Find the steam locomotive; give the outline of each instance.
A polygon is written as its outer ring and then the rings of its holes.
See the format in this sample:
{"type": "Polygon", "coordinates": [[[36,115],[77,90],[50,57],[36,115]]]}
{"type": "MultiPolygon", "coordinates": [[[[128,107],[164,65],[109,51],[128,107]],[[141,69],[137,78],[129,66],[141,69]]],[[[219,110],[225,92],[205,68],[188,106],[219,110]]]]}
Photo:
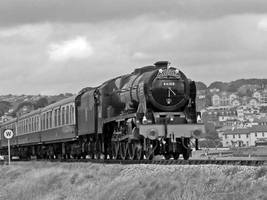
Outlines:
{"type": "Polygon", "coordinates": [[[203,130],[203,125],[197,123],[197,115],[195,102],[196,96],[196,83],[187,78],[183,72],[174,67],[170,67],[170,63],[166,61],[159,61],[153,65],[135,69],[131,74],[121,76],[107,81],[98,87],[88,87],[83,89],[75,96],[71,97],[18,117],[1,125],[0,154],[7,154],[7,141],[3,136],[4,129],[12,129],[16,136],[11,141],[11,156],[22,158],[88,158],[97,159],[101,158],[112,159],[151,159],[160,154],[167,159],[171,158],[178,159],[181,154],[186,161],[190,157],[193,141],[197,150],[197,138],[203,130]]]}

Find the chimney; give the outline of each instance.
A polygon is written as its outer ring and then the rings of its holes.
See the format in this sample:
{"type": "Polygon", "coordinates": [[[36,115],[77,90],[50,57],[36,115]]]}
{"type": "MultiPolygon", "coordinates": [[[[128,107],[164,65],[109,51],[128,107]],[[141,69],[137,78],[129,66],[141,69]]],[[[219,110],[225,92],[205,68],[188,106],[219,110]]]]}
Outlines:
{"type": "Polygon", "coordinates": [[[159,61],[153,64],[158,68],[167,68],[170,64],[170,62],[166,61],[159,61]]]}

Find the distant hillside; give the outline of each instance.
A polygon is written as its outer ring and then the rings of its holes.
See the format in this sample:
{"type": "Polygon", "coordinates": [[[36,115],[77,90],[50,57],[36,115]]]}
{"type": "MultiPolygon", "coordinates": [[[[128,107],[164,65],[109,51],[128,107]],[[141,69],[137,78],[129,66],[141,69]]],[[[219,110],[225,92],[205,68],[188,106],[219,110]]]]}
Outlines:
{"type": "Polygon", "coordinates": [[[0,95],[0,117],[2,116],[9,111],[8,115],[15,116],[17,111],[24,106],[30,105],[35,109],[37,109],[48,105],[74,95],[74,94],[69,93],[65,93],[65,94],[54,95],[50,96],[40,95],[14,95],[10,94],[6,95],[0,95]]]}
{"type": "Polygon", "coordinates": [[[267,85],[267,79],[239,79],[234,81],[228,82],[224,82],[216,81],[212,83],[208,86],[208,89],[217,88],[221,90],[222,91],[234,92],[238,92],[238,90],[242,87],[246,86],[247,85],[251,87],[249,88],[255,88],[255,89],[263,87],[265,85],[267,85]]]}
{"type": "Polygon", "coordinates": [[[213,82],[208,86],[208,89],[211,89],[216,88],[221,90],[219,91],[227,91],[228,89],[228,87],[229,83],[217,81],[213,82]]]}
{"type": "Polygon", "coordinates": [[[198,81],[200,82],[196,82],[196,86],[197,90],[206,90],[207,88],[206,84],[202,82],[198,81]]]}

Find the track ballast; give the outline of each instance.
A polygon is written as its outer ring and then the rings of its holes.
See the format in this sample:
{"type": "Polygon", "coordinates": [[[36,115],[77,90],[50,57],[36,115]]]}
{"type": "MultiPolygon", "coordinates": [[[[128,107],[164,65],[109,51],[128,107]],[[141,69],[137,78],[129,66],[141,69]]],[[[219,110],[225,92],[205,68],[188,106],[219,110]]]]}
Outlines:
{"type": "Polygon", "coordinates": [[[71,162],[87,162],[103,164],[121,164],[125,165],[130,164],[148,164],[169,165],[205,165],[209,164],[224,165],[234,165],[255,166],[259,166],[266,165],[267,161],[262,159],[255,160],[251,159],[241,159],[235,158],[233,159],[200,159],[180,160],[171,160],[173,159],[167,160],[122,160],[102,159],[60,159],[52,160],[50,161],[71,162]]]}

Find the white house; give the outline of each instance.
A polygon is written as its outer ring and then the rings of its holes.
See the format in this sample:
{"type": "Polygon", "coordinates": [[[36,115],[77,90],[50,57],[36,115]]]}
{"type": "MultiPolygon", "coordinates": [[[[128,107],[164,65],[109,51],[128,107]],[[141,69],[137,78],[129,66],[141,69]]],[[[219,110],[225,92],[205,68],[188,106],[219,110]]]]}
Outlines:
{"type": "Polygon", "coordinates": [[[222,143],[224,147],[231,147],[236,146],[234,147],[249,146],[255,146],[255,141],[262,138],[267,139],[267,125],[261,126],[263,125],[252,125],[254,126],[243,128],[237,128],[229,130],[224,131],[224,133],[222,133],[222,143]]]}

